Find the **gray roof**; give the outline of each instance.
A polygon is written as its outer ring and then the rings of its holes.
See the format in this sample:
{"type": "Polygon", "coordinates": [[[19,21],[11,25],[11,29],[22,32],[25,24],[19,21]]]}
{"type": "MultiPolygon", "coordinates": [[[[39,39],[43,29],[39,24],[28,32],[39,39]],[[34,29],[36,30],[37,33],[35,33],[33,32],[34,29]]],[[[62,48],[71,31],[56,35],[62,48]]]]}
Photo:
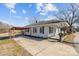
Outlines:
{"type": "Polygon", "coordinates": [[[37,25],[48,24],[55,23],[64,22],[66,21],[56,20],[49,20],[47,21],[39,21],[39,22],[28,25],[29,26],[37,25]]]}

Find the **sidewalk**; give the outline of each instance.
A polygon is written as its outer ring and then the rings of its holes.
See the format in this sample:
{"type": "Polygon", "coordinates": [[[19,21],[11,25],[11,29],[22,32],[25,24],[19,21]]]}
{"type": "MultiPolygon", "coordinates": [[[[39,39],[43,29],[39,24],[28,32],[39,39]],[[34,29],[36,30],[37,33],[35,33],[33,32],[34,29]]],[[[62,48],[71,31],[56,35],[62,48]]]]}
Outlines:
{"type": "MultiPolygon", "coordinates": [[[[58,55],[63,56],[68,56],[71,55],[69,56],[75,55],[73,56],[78,55],[79,55],[72,46],[65,44],[57,42],[48,42],[47,40],[37,41],[31,39],[20,37],[18,38],[14,38],[14,41],[15,39],[17,43],[23,47],[30,53],[35,56],[60,56],[58,55]]],[[[33,37],[33,39],[34,39],[34,38],[33,37]]]]}

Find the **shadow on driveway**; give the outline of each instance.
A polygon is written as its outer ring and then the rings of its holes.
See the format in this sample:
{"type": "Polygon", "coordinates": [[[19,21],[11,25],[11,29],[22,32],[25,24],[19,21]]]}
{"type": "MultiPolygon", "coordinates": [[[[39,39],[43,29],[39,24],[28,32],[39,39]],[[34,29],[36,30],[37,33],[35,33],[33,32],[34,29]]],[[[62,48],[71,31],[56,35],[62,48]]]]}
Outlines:
{"type": "Polygon", "coordinates": [[[22,37],[32,40],[38,41],[47,40],[47,38],[37,37],[32,36],[22,35],[22,37]]]}

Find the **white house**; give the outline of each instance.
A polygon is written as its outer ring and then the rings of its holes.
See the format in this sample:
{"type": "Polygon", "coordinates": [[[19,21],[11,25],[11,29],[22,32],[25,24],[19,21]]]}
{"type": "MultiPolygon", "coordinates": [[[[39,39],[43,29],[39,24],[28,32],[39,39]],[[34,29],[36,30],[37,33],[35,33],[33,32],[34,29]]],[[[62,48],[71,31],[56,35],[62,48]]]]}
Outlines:
{"type": "Polygon", "coordinates": [[[29,29],[25,30],[24,35],[28,35],[38,37],[48,38],[49,37],[54,37],[58,35],[59,32],[60,34],[61,30],[60,29],[65,26],[69,26],[68,25],[66,22],[57,20],[52,20],[48,21],[42,21],[35,23],[32,24],[25,27],[31,27],[29,29]]]}

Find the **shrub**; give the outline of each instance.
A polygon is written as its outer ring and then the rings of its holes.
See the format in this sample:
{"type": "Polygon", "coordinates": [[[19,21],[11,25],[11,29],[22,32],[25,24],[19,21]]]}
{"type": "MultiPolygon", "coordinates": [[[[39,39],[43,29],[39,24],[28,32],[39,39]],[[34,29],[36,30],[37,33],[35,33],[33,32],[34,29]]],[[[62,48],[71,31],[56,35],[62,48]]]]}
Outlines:
{"type": "Polygon", "coordinates": [[[62,37],[65,35],[62,33],[57,34],[59,35],[59,39],[58,42],[61,42],[62,41],[62,37]]]}

